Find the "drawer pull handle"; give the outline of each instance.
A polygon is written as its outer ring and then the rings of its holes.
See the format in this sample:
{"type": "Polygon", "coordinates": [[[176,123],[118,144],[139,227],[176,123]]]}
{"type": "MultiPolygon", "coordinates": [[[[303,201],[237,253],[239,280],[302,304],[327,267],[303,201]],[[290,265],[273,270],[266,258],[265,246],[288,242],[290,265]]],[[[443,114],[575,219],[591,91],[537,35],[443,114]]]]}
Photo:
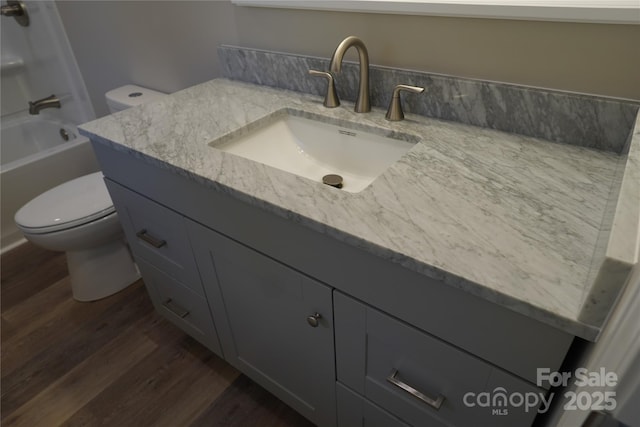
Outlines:
{"type": "Polygon", "coordinates": [[[166,241],[158,239],[152,236],[147,233],[146,229],[144,229],[135,234],[137,237],[142,240],[154,247],[156,248],[160,248],[166,245],[166,241]]]}
{"type": "Polygon", "coordinates": [[[163,306],[177,316],[181,318],[185,318],[188,314],[189,316],[189,311],[185,309],[176,303],[170,298],[168,300],[163,303],[163,306]]]}
{"type": "Polygon", "coordinates": [[[445,399],[445,397],[439,394],[436,399],[434,399],[417,390],[413,387],[403,382],[397,378],[398,372],[396,369],[393,369],[389,376],[387,377],[387,381],[415,397],[438,411],[445,399]]]}

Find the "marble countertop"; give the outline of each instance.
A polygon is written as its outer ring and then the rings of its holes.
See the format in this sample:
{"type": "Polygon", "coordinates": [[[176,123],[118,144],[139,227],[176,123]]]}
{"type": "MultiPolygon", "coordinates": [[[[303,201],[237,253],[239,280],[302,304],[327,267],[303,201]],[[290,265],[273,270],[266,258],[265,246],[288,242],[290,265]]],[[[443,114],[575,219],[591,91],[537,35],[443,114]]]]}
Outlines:
{"type": "Polygon", "coordinates": [[[623,156],[611,153],[413,115],[401,122],[390,123],[384,119],[385,110],[375,109],[366,114],[353,113],[350,102],[332,110],[323,107],[320,97],[221,79],[217,79],[176,93],[164,99],[114,114],[80,126],[81,133],[95,141],[134,155],[160,167],[177,170],[181,174],[390,261],[583,338],[595,339],[601,326],[582,321],[580,315],[590,284],[589,274],[610,191],[623,156]],[[363,191],[352,194],[218,150],[209,143],[241,131],[248,124],[286,108],[304,115],[323,116],[329,121],[347,121],[376,132],[399,132],[417,136],[421,141],[363,191]]]}

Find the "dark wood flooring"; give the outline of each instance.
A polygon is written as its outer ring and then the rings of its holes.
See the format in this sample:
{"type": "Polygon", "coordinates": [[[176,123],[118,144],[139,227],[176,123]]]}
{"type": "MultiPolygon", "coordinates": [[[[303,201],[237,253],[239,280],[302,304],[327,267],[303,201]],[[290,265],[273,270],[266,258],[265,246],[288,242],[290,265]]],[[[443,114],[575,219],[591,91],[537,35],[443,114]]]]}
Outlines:
{"type": "Polygon", "coordinates": [[[114,296],[90,303],[80,303],[72,299],[64,254],[46,251],[26,243],[1,257],[1,399],[0,412],[2,426],[170,426],[261,426],[312,426],[308,421],[194,340],[156,314],[141,280],[114,296]]]}

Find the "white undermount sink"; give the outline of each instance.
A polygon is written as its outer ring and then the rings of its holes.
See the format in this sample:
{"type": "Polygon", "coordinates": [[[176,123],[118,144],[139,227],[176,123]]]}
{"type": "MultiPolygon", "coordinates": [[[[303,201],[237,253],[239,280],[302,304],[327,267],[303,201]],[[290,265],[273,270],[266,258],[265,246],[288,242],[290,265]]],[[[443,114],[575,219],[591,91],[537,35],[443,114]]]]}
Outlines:
{"type": "MultiPolygon", "coordinates": [[[[342,189],[349,192],[356,193],[363,190],[417,142],[417,137],[405,134],[395,134],[398,138],[387,137],[370,131],[355,130],[348,122],[338,122],[334,124],[293,115],[288,112],[263,119],[264,124],[258,123],[255,129],[248,132],[237,132],[237,136],[231,135],[210,144],[216,148],[320,183],[326,175],[338,175],[342,177],[342,189]]],[[[380,133],[389,132],[380,128],[380,133]]]]}

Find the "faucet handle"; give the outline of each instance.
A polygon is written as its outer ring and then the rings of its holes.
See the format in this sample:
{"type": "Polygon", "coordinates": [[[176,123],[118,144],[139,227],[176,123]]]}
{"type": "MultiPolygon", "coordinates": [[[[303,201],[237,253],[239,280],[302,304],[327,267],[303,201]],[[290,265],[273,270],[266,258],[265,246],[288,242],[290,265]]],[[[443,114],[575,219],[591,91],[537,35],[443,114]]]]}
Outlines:
{"type": "Polygon", "coordinates": [[[339,107],[340,103],[336,90],[333,76],[331,73],[314,70],[309,70],[309,74],[313,76],[325,77],[328,81],[327,90],[324,100],[323,105],[328,108],[332,108],[339,107]]]}
{"type": "Polygon", "coordinates": [[[421,93],[425,91],[425,88],[401,84],[394,87],[391,101],[388,108],[385,118],[390,121],[399,121],[404,119],[404,116],[401,102],[400,93],[402,91],[406,91],[414,93],[421,93]]]}

